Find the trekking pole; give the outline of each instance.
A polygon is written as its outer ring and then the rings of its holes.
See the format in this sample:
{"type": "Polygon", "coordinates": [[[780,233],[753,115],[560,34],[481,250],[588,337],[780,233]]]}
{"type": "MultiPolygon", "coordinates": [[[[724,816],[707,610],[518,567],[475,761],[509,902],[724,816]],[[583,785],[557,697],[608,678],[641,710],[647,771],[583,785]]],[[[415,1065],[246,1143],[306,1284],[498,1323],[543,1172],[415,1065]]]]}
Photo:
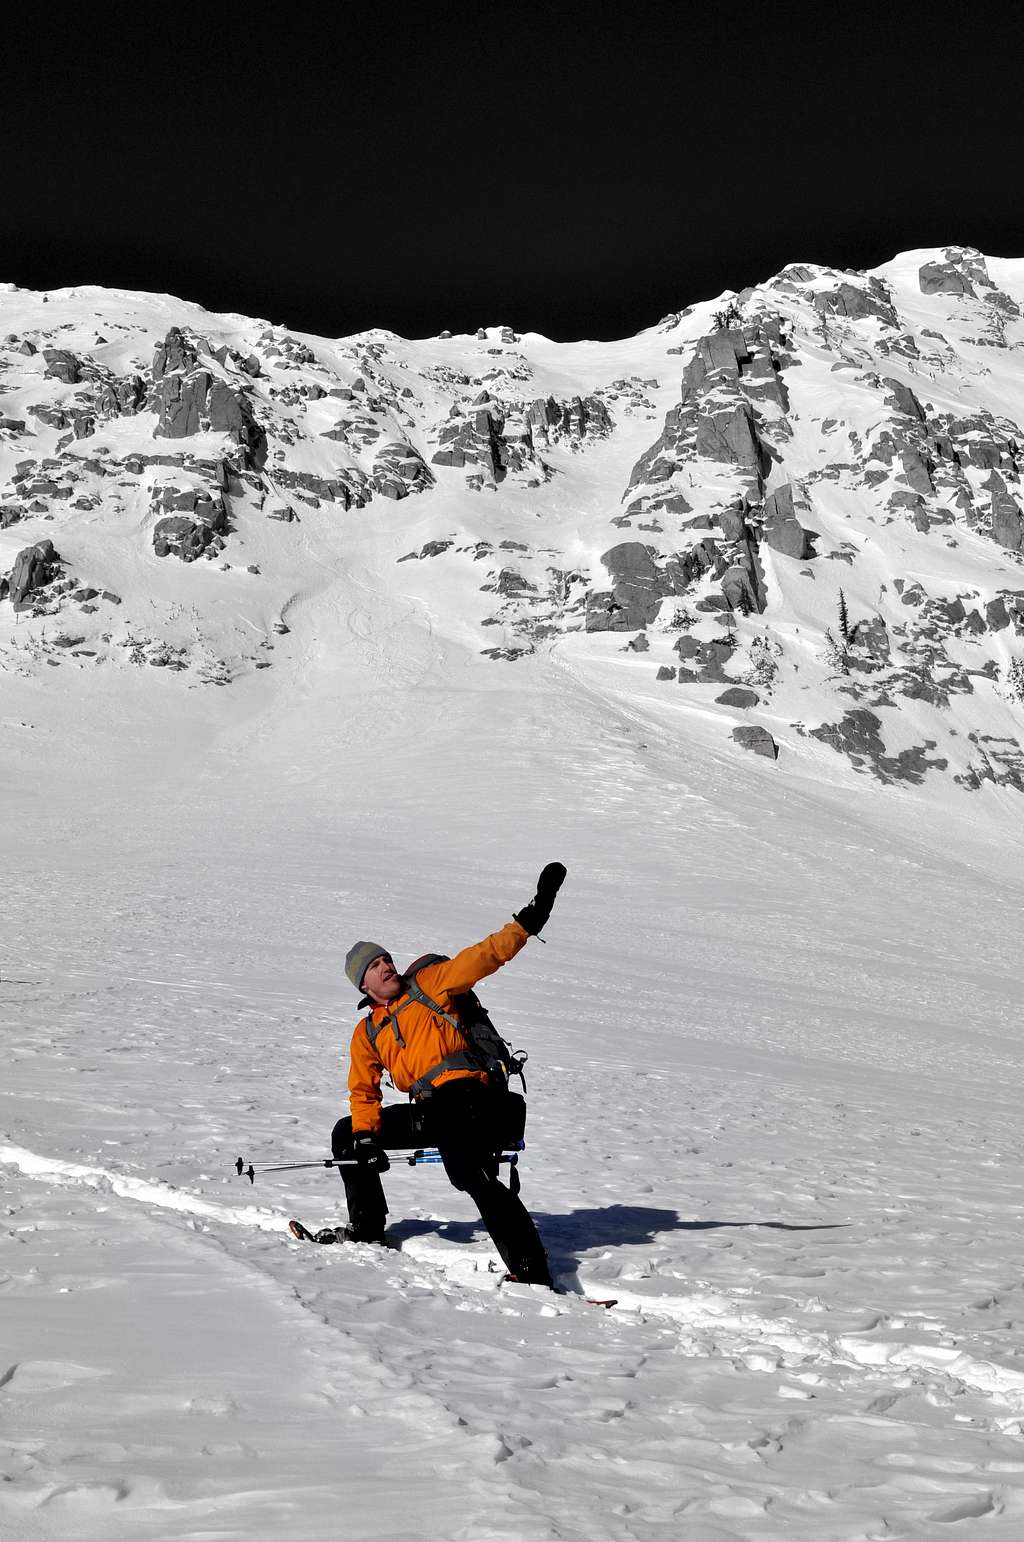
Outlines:
{"type": "MultiPolygon", "coordinates": [[[[396,1156],[398,1165],[405,1164],[411,1166],[438,1164],[443,1163],[444,1158],[436,1148],[426,1148],[414,1151],[407,1156],[401,1155],[396,1156]]],[[[525,1142],[521,1141],[497,1155],[498,1162],[516,1165],[520,1154],[525,1148],[525,1142]]]]}
{"type": "Polygon", "coordinates": [[[243,1157],[238,1157],[234,1163],[237,1176],[247,1176],[252,1184],[257,1172],[263,1173],[320,1168],[328,1169],[334,1167],[359,1166],[357,1159],[320,1159],[315,1161],[289,1164],[268,1164],[262,1163],[256,1168],[251,1161],[247,1166],[243,1157]]]}
{"type": "MultiPolygon", "coordinates": [[[[359,1167],[358,1158],[331,1158],[291,1164],[260,1164],[256,1167],[251,1161],[247,1165],[243,1157],[239,1156],[234,1163],[237,1176],[246,1176],[253,1185],[256,1174],[285,1171],[359,1167]]],[[[441,1164],[444,1160],[437,1148],[419,1148],[407,1154],[389,1153],[396,1159],[391,1165],[415,1167],[421,1165],[441,1164]]],[[[519,1154],[525,1150],[525,1141],[518,1141],[497,1155],[498,1163],[507,1163],[514,1167],[518,1164],[519,1154]]]]}

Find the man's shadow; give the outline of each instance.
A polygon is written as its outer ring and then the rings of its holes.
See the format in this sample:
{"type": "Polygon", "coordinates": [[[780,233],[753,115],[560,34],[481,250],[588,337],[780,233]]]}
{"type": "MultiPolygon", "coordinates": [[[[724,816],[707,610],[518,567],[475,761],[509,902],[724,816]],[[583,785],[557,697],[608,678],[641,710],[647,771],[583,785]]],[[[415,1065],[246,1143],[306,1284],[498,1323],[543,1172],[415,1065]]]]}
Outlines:
{"type": "MultiPolygon", "coordinates": [[[[772,1220],[690,1220],[682,1218],[676,1210],[614,1204],[604,1207],[575,1210],[567,1215],[531,1211],[550,1257],[555,1273],[563,1279],[571,1275],[575,1288],[580,1288],[577,1276],[580,1253],[598,1247],[611,1247],[651,1243],[668,1231],[703,1231],[723,1228],[762,1228],[767,1230],[791,1232],[815,1232],[842,1228],[850,1223],[789,1223],[772,1220]]],[[[406,1219],[388,1227],[388,1238],[396,1247],[415,1236],[436,1235],[450,1242],[465,1243],[471,1241],[484,1229],[481,1221],[435,1221],[406,1219]]]]}
{"type": "Polygon", "coordinates": [[[693,1220],[684,1218],[675,1210],[614,1204],[606,1207],[576,1210],[567,1215],[535,1214],[555,1271],[564,1280],[571,1275],[574,1288],[581,1289],[578,1278],[579,1253],[595,1248],[652,1243],[667,1232],[678,1231],[698,1232],[722,1228],[762,1228],[776,1231],[797,1232],[837,1229],[849,1223],[823,1223],[819,1225],[768,1220],[693,1220]]]}

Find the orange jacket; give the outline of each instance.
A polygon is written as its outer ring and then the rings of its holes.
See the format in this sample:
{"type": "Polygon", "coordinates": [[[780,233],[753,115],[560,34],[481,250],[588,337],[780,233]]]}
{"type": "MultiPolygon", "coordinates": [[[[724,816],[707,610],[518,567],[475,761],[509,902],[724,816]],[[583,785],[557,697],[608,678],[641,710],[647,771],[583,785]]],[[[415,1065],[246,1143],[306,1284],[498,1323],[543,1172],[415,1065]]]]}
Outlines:
{"type": "MultiPolygon", "coordinates": [[[[450,1054],[466,1049],[461,1033],[406,993],[386,1006],[374,1006],[369,1018],[376,1027],[398,1009],[395,1022],[405,1043],[400,1043],[390,1023],[382,1028],[372,1045],[367,1033],[367,1018],[360,1021],[352,1035],[348,1079],[353,1131],[380,1131],[381,1079],[386,1070],[398,1091],[408,1092],[413,1083],[450,1054]]],[[[444,1010],[454,1015],[451,1000],[512,959],[525,945],[530,935],[514,920],[479,943],[466,948],[450,960],[428,966],[417,973],[416,981],[422,991],[444,1010]]],[[[453,1069],[438,1076],[435,1087],[458,1078],[486,1079],[486,1072],[453,1069]]]]}

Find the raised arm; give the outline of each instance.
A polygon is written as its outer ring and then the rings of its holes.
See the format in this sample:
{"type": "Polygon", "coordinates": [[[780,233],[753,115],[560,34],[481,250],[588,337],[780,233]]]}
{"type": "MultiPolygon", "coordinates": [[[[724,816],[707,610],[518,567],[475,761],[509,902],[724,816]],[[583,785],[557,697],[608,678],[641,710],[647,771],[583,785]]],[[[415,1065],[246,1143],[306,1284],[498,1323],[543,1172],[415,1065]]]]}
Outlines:
{"type": "Polygon", "coordinates": [[[566,868],[560,863],[550,863],[544,868],[538,879],[536,894],[531,901],[516,913],[513,921],[481,942],[463,950],[449,961],[431,966],[423,971],[420,977],[423,989],[429,994],[435,991],[446,991],[453,995],[469,989],[509,961],[524,947],[529,936],[537,934],[549,919],[556,895],[566,875],[566,868]]]}
{"type": "Polygon", "coordinates": [[[427,995],[444,992],[455,995],[470,989],[479,981],[494,972],[514,957],[527,943],[530,934],[517,922],[511,921],[499,931],[462,950],[450,960],[432,965],[421,971],[416,979],[427,995]]]}

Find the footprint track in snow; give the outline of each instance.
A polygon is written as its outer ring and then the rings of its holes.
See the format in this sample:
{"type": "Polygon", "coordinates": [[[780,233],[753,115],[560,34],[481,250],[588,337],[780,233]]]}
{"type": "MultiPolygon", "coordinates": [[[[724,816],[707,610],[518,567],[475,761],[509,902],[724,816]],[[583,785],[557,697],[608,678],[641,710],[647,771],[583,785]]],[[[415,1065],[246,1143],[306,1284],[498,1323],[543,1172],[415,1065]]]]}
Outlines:
{"type": "MultiPolygon", "coordinates": [[[[975,1356],[959,1346],[950,1330],[936,1321],[927,1327],[943,1332],[945,1344],[914,1343],[883,1333],[895,1324],[875,1317],[863,1331],[836,1334],[806,1329],[788,1318],[764,1315],[734,1299],[713,1292],[658,1296],[605,1280],[589,1281],[584,1274],[578,1281],[584,1295],[615,1296],[618,1305],[610,1315],[620,1324],[632,1314],[639,1320],[663,1321],[675,1330],[682,1354],[723,1358],[753,1373],[790,1375],[796,1383],[786,1395],[797,1396],[829,1372],[872,1380],[875,1399],[882,1395],[878,1380],[900,1378],[902,1397],[908,1376],[921,1392],[934,1385],[960,1393],[966,1389],[1001,1407],[997,1427],[1014,1431],[1014,1416],[1024,1416],[1024,1371],[975,1356]]],[[[118,1174],[103,1168],[53,1159],[10,1145],[0,1146],[0,1164],[17,1167],[24,1175],[59,1185],[84,1186],[111,1192],[124,1200],[189,1218],[194,1223],[287,1232],[287,1219],[259,1207],[219,1205],[169,1185],[118,1174]]],[[[461,1293],[471,1289],[477,1298],[498,1297],[499,1275],[480,1268],[481,1254],[418,1238],[407,1241],[399,1254],[368,1249],[366,1262],[393,1269],[402,1259],[411,1263],[409,1286],[441,1282],[461,1293]],[[427,1266],[427,1282],[417,1272],[427,1266]]],[[[554,1316],[583,1308],[575,1293],[552,1297],[535,1287],[505,1287],[500,1296],[501,1311],[528,1307],[542,1315],[554,1316]]],[[[346,1249],[346,1256],[356,1259],[362,1250],[346,1249]]]]}

